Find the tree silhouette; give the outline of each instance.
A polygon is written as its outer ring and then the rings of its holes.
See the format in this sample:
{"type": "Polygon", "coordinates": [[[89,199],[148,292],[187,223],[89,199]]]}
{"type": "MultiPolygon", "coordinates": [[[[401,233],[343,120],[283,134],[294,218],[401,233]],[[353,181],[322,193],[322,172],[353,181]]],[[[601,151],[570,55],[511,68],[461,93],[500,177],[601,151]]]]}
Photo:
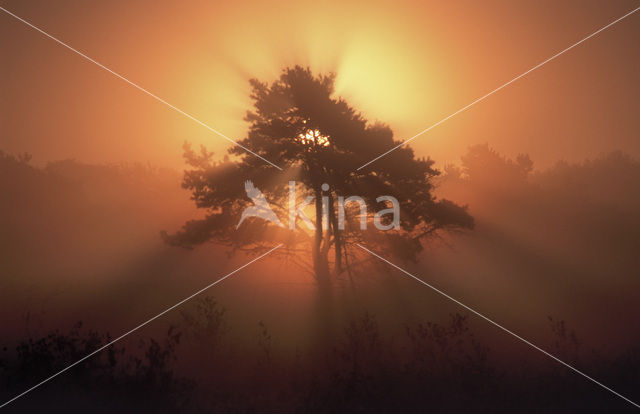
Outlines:
{"type": "Polygon", "coordinates": [[[172,234],[162,233],[169,244],[189,247],[208,241],[215,241],[239,250],[261,252],[278,241],[287,247],[281,251],[314,274],[319,284],[327,284],[332,274],[338,275],[347,270],[350,274],[359,257],[359,250],[353,245],[363,241],[403,260],[414,260],[423,247],[421,240],[442,230],[473,228],[473,220],[465,208],[447,200],[437,200],[433,194],[433,178],[439,174],[431,159],[416,158],[409,147],[401,147],[380,159],[370,167],[357,171],[357,167],[399,143],[388,126],[369,122],[343,99],[334,97],[334,74],[315,76],[309,69],[297,66],[285,69],[277,80],[270,84],[251,79],[253,107],[244,118],[250,124],[247,137],[240,141],[242,145],[283,168],[277,169],[239,147],[232,147],[222,161],[213,161],[213,154],[202,147],[199,153],[185,143],[185,160],[191,168],[185,172],[183,187],[191,191],[197,207],[209,210],[205,219],[188,221],[179,232],[172,234]],[[262,192],[284,225],[249,217],[238,227],[243,210],[249,205],[243,183],[248,180],[262,192]],[[377,198],[382,195],[396,197],[400,207],[399,221],[394,227],[390,213],[375,218],[375,213],[388,206],[388,202],[378,202],[377,198]],[[289,208],[291,198],[298,207],[308,197],[314,197],[309,206],[310,226],[305,226],[307,216],[289,208]],[[365,203],[340,203],[340,197],[360,196],[365,203]],[[394,229],[386,231],[371,229],[374,222],[394,229]],[[310,260],[306,260],[301,251],[311,252],[310,260]],[[341,211],[344,211],[344,226],[340,225],[341,211]]]}

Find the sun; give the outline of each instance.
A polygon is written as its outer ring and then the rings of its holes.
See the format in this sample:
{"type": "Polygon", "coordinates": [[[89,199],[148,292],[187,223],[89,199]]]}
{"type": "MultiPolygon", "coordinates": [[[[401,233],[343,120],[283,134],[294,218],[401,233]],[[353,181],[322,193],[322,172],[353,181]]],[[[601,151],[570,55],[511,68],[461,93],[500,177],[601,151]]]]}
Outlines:
{"type": "Polygon", "coordinates": [[[298,140],[303,144],[309,146],[314,146],[325,147],[329,146],[329,138],[321,134],[319,130],[316,129],[312,130],[307,130],[306,133],[303,133],[298,136],[298,140]]]}

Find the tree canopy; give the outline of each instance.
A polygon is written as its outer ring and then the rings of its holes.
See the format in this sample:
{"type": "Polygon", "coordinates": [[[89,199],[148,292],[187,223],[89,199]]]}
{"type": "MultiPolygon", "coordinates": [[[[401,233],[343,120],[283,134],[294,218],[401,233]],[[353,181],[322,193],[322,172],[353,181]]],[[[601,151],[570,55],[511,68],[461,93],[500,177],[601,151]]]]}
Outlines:
{"type": "MultiPolygon", "coordinates": [[[[435,198],[433,180],[439,173],[431,159],[416,157],[410,147],[404,145],[360,171],[356,168],[399,143],[388,126],[377,122],[371,123],[343,99],[334,96],[334,75],[315,75],[307,68],[297,66],[283,70],[279,78],[270,83],[250,80],[253,108],[247,112],[248,134],[239,144],[283,168],[277,169],[238,146],[231,147],[222,161],[215,161],[212,153],[202,146],[198,153],[185,143],[184,155],[189,168],[185,173],[183,187],[191,192],[197,207],[208,210],[205,219],[188,221],[176,234],[163,234],[168,243],[190,248],[210,240],[236,249],[259,253],[279,242],[285,245],[281,252],[291,255],[292,260],[311,271],[319,280],[352,269],[361,251],[354,244],[363,242],[402,260],[414,260],[423,248],[422,240],[441,231],[473,228],[473,220],[466,208],[448,200],[435,198]],[[365,220],[372,224],[375,212],[388,207],[388,203],[375,201],[380,196],[392,196],[398,200],[400,210],[398,227],[382,232],[370,225],[365,229],[361,228],[361,209],[357,203],[346,204],[344,211],[344,229],[339,226],[339,196],[360,196],[366,204],[365,220]],[[260,189],[285,227],[251,217],[236,228],[244,209],[251,204],[246,195],[244,183],[249,180],[260,189]],[[311,230],[301,224],[302,216],[289,214],[290,181],[296,181],[295,192],[296,205],[309,196],[315,197],[308,213],[315,229],[311,230]],[[327,221],[324,227],[320,223],[323,212],[323,197],[327,221]],[[288,224],[287,216],[298,224],[293,230],[288,224]]],[[[384,214],[382,221],[388,225],[393,218],[384,214]]]]}

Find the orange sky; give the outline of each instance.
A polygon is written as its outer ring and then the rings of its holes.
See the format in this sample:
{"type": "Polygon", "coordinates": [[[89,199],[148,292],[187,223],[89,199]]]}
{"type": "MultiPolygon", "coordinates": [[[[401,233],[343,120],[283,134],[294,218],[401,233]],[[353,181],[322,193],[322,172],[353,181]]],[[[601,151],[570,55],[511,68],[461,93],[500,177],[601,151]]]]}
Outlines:
{"type": "MultiPolygon", "coordinates": [[[[272,80],[285,65],[304,64],[318,71],[336,71],[338,92],[371,118],[389,123],[398,137],[406,139],[638,6],[637,1],[534,1],[524,4],[507,1],[477,2],[308,2],[292,1],[256,2],[137,2],[42,2],[2,1],[2,6],[236,140],[242,137],[247,125],[241,120],[248,106],[248,77],[272,80]]],[[[184,117],[4,13],[0,13],[2,150],[33,153],[36,164],[65,157],[91,162],[141,161],[181,168],[181,142],[203,143],[222,154],[228,143],[188,118],[184,117]]],[[[528,152],[540,167],[561,159],[577,160],[619,148],[639,157],[640,61],[640,13],[632,16],[412,142],[419,155],[430,155],[440,163],[457,160],[469,144],[486,142],[507,155],[528,152]]]]}

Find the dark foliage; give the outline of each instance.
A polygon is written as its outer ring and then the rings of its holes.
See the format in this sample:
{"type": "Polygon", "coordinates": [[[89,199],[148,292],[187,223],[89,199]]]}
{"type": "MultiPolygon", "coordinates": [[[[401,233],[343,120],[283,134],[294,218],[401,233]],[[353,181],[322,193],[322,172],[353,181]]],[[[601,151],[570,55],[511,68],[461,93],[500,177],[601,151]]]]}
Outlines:
{"type": "MultiPolygon", "coordinates": [[[[85,410],[93,412],[176,412],[187,405],[193,382],[175,375],[172,366],[176,357],[176,348],[180,342],[180,334],[171,326],[163,342],[152,339],[140,342],[138,348],[132,352],[116,345],[107,348],[60,375],[31,395],[16,402],[10,407],[21,412],[46,410],[56,412],[81,412],[85,410]]],[[[110,335],[82,329],[82,323],[77,323],[67,334],[57,330],[41,338],[26,338],[17,345],[13,354],[5,347],[1,366],[2,378],[2,401],[8,399],[72,364],[111,341],[110,335]]]]}
{"type": "MultiPolygon", "coordinates": [[[[199,358],[200,381],[189,381],[176,373],[181,367],[172,363],[176,357],[192,351],[191,342],[206,343],[204,332],[212,333],[210,352],[219,352],[224,333],[206,327],[224,325],[221,310],[212,299],[207,299],[190,308],[188,320],[200,320],[203,324],[186,323],[184,329],[196,334],[181,342],[180,329],[171,328],[163,341],[150,340],[142,342],[140,349],[131,352],[119,347],[112,347],[73,368],[9,407],[18,411],[46,409],[55,412],[243,412],[433,412],[437,413],[460,412],[625,412],[630,406],[581,377],[543,357],[523,362],[522,369],[502,370],[495,367],[496,355],[474,337],[465,315],[453,314],[447,324],[428,322],[407,326],[405,338],[391,338],[381,333],[374,315],[367,313],[347,324],[330,351],[324,354],[322,366],[311,364],[298,356],[273,356],[271,345],[273,340],[264,323],[260,322],[254,350],[246,349],[244,355],[236,354],[228,348],[216,359],[199,358]]],[[[42,338],[24,340],[17,346],[14,358],[2,358],[3,400],[87,354],[110,338],[77,326],[66,334],[55,332],[42,338]]],[[[596,377],[632,398],[638,397],[637,383],[640,378],[640,356],[636,350],[611,363],[592,358],[589,364],[581,363],[577,337],[564,322],[550,318],[550,326],[556,337],[554,350],[596,377]]]]}
{"type": "MultiPolygon", "coordinates": [[[[397,144],[389,127],[379,123],[371,124],[344,100],[333,96],[334,75],[314,76],[309,70],[297,66],[283,71],[279,79],[270,84],[251,80],[253,107],[245,119],[250,123],[248,135],[240,144],[281,167],[282,172],[239,147],[232,147],[223,161],[215,162],[210,152],[203,148],[198,153],[185,145],[185,158],[190,167],[185,173],[183,186],[191,191],[197,206],[209,210],[205,220],[190,221],[176,234],[163,236],[169,244],[190,247],[211,240],[234,248],[258,252],[278,242],[285,243],[288,252],[308,251],[314,264],[306,266],[318,277],[326,277],[332,262],[337,275],[355,262],[360,251],[353,247],[355,243],[365,241],[370,245],[387,248],[403,260],[414,260],[423,247],[420,240],[441,230],[468,229],[473,227],[473,220],[465,208],[447,200],[438,200],[433,194],[433,178],[439,174],[430,159],[416,158],[411,147],[402,147],[376,162],[375,169],[367,168],[357,171],[357,167],[397,144]],[[305,230],[299,221],[296,231],[282,230],[266,221],[254,220],[235,229],[247,202],[242,184],[250,179],[263,193],[279,214],[282,222],[288,215],[289,180],[296,180],[298,200],[315,196],[315,233],[305,230]],[[392,232],[372,231],[374,213],[385,207],[385,203],[375,200],[382,195],[394,196],[400,203],[400,226],[392,232]],[[344,230],[339,227],[338,197],[361,196],[367,206],[368,231],[360,229],[359,208],[353,204],[346,205],[344,230]],[[323,196],[328,198],[327,224],[324,229],[320,224],[323,196]],[[324,183],[329,184],[329,190],[321,189],[324,183]],[[328,254],[332,250],[334,254],[332,261],[328,254]]],[[[383,215],[383,222],[388,225],[391,218],[383,215]]]]}

